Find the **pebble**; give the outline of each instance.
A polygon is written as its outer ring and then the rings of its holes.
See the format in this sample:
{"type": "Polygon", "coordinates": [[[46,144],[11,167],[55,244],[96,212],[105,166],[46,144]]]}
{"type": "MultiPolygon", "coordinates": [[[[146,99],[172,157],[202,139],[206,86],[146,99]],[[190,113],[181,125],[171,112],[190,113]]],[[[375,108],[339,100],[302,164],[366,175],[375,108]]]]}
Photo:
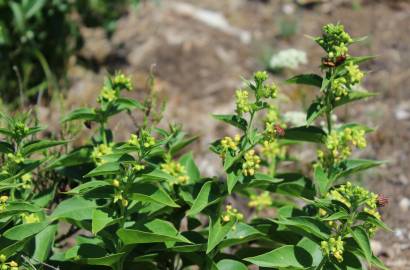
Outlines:
{"type": "Polygon", "coordinates": [[[406,198],[402,198],[399,203],[400,210],[401,209],[403,212],[407,212],[410,206],[410,199],[406,198]]]}

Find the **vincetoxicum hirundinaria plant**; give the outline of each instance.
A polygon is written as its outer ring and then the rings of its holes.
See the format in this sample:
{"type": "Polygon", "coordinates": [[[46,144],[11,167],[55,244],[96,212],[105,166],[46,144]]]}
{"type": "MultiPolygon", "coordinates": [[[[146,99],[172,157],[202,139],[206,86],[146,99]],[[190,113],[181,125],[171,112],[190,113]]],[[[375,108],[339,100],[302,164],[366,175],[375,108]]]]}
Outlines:
{"type": "Polygon", "coordinates": [[[202,177],[191,153],[181,153],[195,138],[188,138],[178,125],[169,125],[168,129],[157,127],[162,114],[157,112],[156,98],[154,94],[141,103],[123,96],[121,92],[133,89],[130,79],[119,73],[107,79],[97,100],[98,107],[76,109],[63,119],[65,123],[81,121],[94,132],[86,144],[74,147],[68,141],[36,140],[34,135],[43,129],[37,126],[30,127],[29,117],[16,118],[4,117],[8,127],[0,129],[4,138],[1,142],[2,166],[0,177],[0,269],[85,269],[176,269],[245,270],[252,264],[267,269],[366,269],[364,265],[371,265],[381,269],[387,269],[372,252],[369,239],[373,237],[377,228],[387,228],[381,219],[378,209],[387,203],[387,199],[352,183],[357,172],[379,165],[377,161],[350,158],[354,149],[366,147],[365,135],[372,130],[360,124],[339,124],[331,122],[333,111],[338,107],[373,95],[357,88],[364,75],[357,65],[371,57],[354,57],[349,55],[348,47],[355,42],[344,30],[342,24],[324,26],[323,36],[313,39],[327,52],[322,61],[323,75],[300,75],[289,79],[288,83],[305,84],[319,88],[318,96],[308,110],[306,125],[293,127],[283,119],[275,102],[279,89],[274,83],[268,83],[268,73],[259,70],[241,89],[236,90],[236,111],[229,115],[214,115],[215,118],[237,128],[238,132],[232,137],[227,135],[211,144],[211,148],[221,159],[225,177],[202,177]],[[281,162],[294,160],[287,150],[292,144],[305,142],[317,144],[317,158],[312,167],[312,177],[293,171],[284,171],[281,162]],[[135,110],[142,113],[140,120],[127,141],[117,141],[107,122],[114,115],[135,110]],[[275,207],[275,217],[257,217],[261,212],[275,207]],[[325,117],[326,128],[313,125],[318,117],[325,117]],[[250,216],[241,206],[243,199],[253,211],[250,216]]]}

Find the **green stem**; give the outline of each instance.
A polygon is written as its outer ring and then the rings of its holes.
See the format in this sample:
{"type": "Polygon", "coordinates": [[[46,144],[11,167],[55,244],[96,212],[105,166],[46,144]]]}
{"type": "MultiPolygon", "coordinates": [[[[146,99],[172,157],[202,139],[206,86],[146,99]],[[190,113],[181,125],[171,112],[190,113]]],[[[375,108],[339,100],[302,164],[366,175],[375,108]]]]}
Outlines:
{"type": "Polygon", "coordinates": [[[331,111],[329,108],[326,112],[326,116],[327,124],[328,134],[330,134],[332,130],[332,126],[331,111]]]}

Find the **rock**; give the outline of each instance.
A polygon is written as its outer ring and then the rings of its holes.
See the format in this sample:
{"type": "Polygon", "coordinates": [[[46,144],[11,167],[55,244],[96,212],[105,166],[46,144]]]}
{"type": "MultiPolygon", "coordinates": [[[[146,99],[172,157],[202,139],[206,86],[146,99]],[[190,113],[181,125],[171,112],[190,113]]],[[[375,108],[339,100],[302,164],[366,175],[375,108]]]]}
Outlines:
{"type": "Polygon", "coordinates": [[[404,212],[407,212],[410,206],[410,200],[407,198],[402,198],[399,203],[399,205],[400,209],[404,212]]]}
{"type": "Polygon", "coordinates": [[[381,242],[374,240],[371,241],[371,246],[373,253],[377,256],[381,254],[383,250],[383,246],[381,242]]]}

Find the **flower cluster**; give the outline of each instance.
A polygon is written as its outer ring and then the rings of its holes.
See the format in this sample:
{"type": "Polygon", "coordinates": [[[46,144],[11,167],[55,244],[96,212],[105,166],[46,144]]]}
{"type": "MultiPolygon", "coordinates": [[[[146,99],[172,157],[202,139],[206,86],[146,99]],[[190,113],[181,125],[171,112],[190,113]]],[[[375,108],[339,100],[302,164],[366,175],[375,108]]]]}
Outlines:
{"type": "Polygon", "coordinates": [[[360,127],[355,127],[353,128],[346,128],[341,131],[332,131],[327,137],[326,143],[326,147],[329,152],[329,155],[325,155],[325,154],[322,150],[318,150],[318,154],[319,160],[322,164],[334,163],[338,163],[348,158],[351,154],[354,147],[361,149],[366,148],[365,130],[360,127]]]}
{"type": "Polygon", "coordinates": [[[0,211],[3,211],[6,207],[6,202],[7,202],[9,198],[7,195],[3,195],[1,196],[0,197],[0,211]]]}
{"type": "Polygon", "coordinates": [[[221,141],[221,145],[223,150],[223,152],[225,152],[229,150],[234,150],[235,152],[238,148],[238,143],[239,143],[241,138],[239,134],[238,134],[233,137],[235,138],[227,137],[229,136],[224,137],[221,141]]]}
{"type": "Polygon", "coordinates": [[[364,76],[364,73],[360,70],[359,66],[352,63],[353,62],[348,62],[350,63],[346,65],[346,68],[347,72],[343,75],[335,79],[334,80],[331,85],[331,90],[334,95],[335,95],[336,99],[337,100],[344,96],[348,95],[350,89],[355,85],[359,83],[360,83],[364,76]]]}
{"type": "Polygon", "coordinates": [[[238,221],[244,220],[243,219],[244,217],[242,213],[238,213],[240,212],[235,208],[232,207],[232,205],[226,205],[226,210],[222,215],[222,221],[226,223],[234,219],[238,221]]]}
{"type": "Polygon", "coordinates": [[[39,223],[40,221],[40,219],[38,215],[34,213],[28,214],[23,214],[25,213],[21,214],[22,219],[24,223],[28,224],[35,223],[39,223]]]}
{"type": "Polygon", "coordinates": [[[104,85],[98,98],[97,97],[97,102],[102,103],[106,103],[104,102],[110,103],[118,99],[120,95],[120,91],[124,89],[128,91],[132,90],[132,86],[131,79],[123,74],[118,72],[115,76],[105,81],[104,85]]]}
{"type": "Polygon", "coordinates": [[[100,165],[104,163],[103,157],[106,155],[112,154],[113,152],[112,146],[107,144],[98,144],[100,145],[95,146],[91,155],[94,161],[97,165],[100,165]]]}
{"type": "Polygon", "coordinates": [[[252,89],[256,91],[256,95],[257,99],[262,98],[272,98],[272,99],[276,98],[279,89],[278,88],[274,83],[269,84],[269,85],[265,84],[265,82],[268,78],[268,75],[266,71],[259,71],[254,74],[254,76],[255,84],[251,83],[249,85],[252,89]]]}
{"type": "Polygon", "coordinates": [[[156,142],[155,137],[152,136],[147,130],[143,130],[141,133],[141,138],[139,137],[135,134],[131,134],[130,138],[127,143],[138,148],[141,148],[141,142],[144,148],[148,148],[154,146],[156,142]]]}
{"type": "Polygon", "coordinates": [[[261,160],[259,156],[254,153],[256,152],[252,149],[245,153],[244,157],[244,161],[242,165],[242,171],[245,176],[252,176],[256,173],[254,172],[259,169],[261,160]]]}
{"type": "Polygon", "coordinates": [[[332,237],[328,239],[330,240],[326,241],[322,241],[321,244],[321,248],[323,252],[326,256],[333,256],[338,262],[342,262],[343,260],[344,243],[341,238],[341,236],[336,237],[338,238],[332,237]]]}
{"type": "Polygon", "coordinates": [[[323,27],[322,33],[322,37],[316,39],[317,43],[327,52],[329,58],[334,59],[338,57],[347,55],[348,51],[348,45],[353,42],[353,41],[349,34],[344,30],[344,26],[340,24],[328,24],[323,27]]]}
{"type": "Polygon", "coordinates": [[[22,184],[22,188],[25,189],[30,189],[32,185],[31,184],[32,180],[32,176],[31,173],[28,173],[24,174],[21,178],[22,184]]]}
{"type": "Polygon", "coordinates": [[[272,56],[269,63],[269,68],[270,68],[274,70],[280,70],[284,68],[295,69],[296,69],[302,64],[306,64],[307,62],[307,57],[305,52],[300,50],[294,49],[288,49],[280,51],[279,52],[273,55],[272,56]]]}
{"type": "Polygon", "coordinates": [[[236,102],[236,112],[240,115],[247,113],[251,111],[251,105],[249,101],[249,91],[238,89],[235,94],[236,102]]]}
{"type": "Polygon", "coordinates": [[[0,254],[0,269],[3,270],[18,270],[18,264],[14,261],[7,262],[7,258],[4,254],[0,254]]]}
{"type": "MultiPolygon", "coordinates": [[[[176,178],[178,184],[183,184],[187,183],[188,179],[189,179],[186,173],[186,171],[185,167],[178,162],[171,160],[170,160],[165,163],[161,164],[161,169],[165,172],[176,178]]],[[[172,183],[170,184],[174,184],[176,183],[172,183]]]]}
{"type": "Polygon", "coordinates": [[[252,194],[250,197],[250,201],[248,202],[248,206],[252,208],[256,208],[259,211],[264,209],[272,205],[272,199],[269,192],[267,191],[264,192],[258,195],[252,194]]]}
{"type": "Polygon", "coordinates": [[[112,86],[114,89],[121,90],[126,89],[124,90],[131,91],[132,89],[132,84],[131,79],[127,76],[120,72],[118,72],[112,79],[112,86]]]}
{"type": "Polygon", "coordinates": [[[24,158],[21,153],[15,153],[17,154],[9,153],[8,152],[7,157],[11,162],[12,162],[16,164],[20,164],[24,162],[24,158]]]}
{"type": "Polygon", "coordinates": [[[364,205],[364,211],[372,215],[378,219],[380,219],[380,215],[377,209],[378,195],[362,187],[350,184],[352,183],[347,181],[347,183],[336,188],[330,191],[326,196],[326,198],[339,201],[349,207],[357,208],[362,205],[364,205]]]}
{"type": "Polygon", "coordinates": [[[261,151],[264,156],[272,160],[278,157],[279,158],[283,159],[285,157],[286,153],[286,147],[282,146],[277,140],[270,140],[272,141],[265,140],[262,145],[262,149],[261,151]]]}

